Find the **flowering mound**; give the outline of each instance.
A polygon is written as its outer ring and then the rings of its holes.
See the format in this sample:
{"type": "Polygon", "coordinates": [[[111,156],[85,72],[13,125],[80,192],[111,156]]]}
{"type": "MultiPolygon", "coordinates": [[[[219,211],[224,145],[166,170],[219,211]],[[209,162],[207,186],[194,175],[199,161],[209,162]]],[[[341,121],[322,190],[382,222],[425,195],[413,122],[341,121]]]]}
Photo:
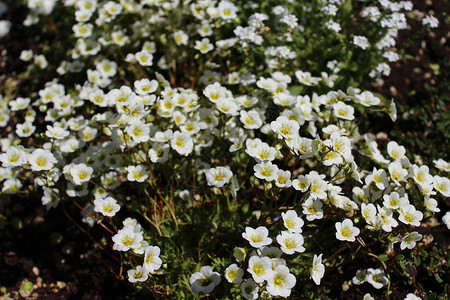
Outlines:
{"type": "MultiPolygon", "coordinates": [[[[292,1],[276,6],[274,1],[242,3],[238,1],[141,1],[65,0],[64,4],[53,1],[28,1],[30,12],[24,23],[28,26],[45,26],[54,15],[66,16],[72,24],[67,48],[57,57],[48,58],[25,48],[20,59],[30,62],[30,72],[43,69],[55,76],[36,92],[19,91],[18,95],[3,95],[0,113],[0,125],[11,133],[2,139],[1,176],[3,195],[41,192],[43,205],[52,210],[62,202],[80,207],[85,225],[104,227],[108,245],[118,253],[129,281],[142,286],[155,295],[166,295],[178,299],[200,293],[237,298],[255,299],[268,296],[315,298],[334,296],[325,282],[339,278],[344,266],[353,260],[365,261],[364,268],[357,266],[349,284],[355,286],[366,282],[373,286],[372,292],[389,295],[399,276],[397,253],[410,253],[424,237],[418,231],[427,220],[440,213],[443,201],[450,196],[449,163],[437,158],[433,167],[410,162],[411,155],[399,141],[377,141],[366,120],[368,115],[381,111],[396,119],[395,103],[364,89],[369,83],[389,74],[389,63],[399,59],[395,46],[398,31],[408,28],[404,13],[412,10],[411,2],[311,1],[292,1]]],[[[437,27],[437,19],[427,15],[423,20],[424,26],[437,27]]],[[[449,226],[448,212],[442,220],[449,226]]]]}

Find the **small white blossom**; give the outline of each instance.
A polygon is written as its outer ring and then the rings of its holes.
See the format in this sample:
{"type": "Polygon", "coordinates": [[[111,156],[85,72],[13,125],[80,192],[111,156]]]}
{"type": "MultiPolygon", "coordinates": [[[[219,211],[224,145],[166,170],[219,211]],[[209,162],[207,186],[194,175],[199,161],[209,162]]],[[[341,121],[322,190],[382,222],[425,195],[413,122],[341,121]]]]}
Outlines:
{"type": "Polygon", "coordinates": [[[114,198],[110,197],[105,197],[107,198],[98,198],[94,200],[94,211],[98,212],[105,216],[112,217],[120,210],[120,205],[118,205],[116,200],[114,198]]]}
{"type": "Polygon", "coordinates": [[[160,254],[160,248],[157,246],[148,246],[145,251],[144,256],[144,262],[143,267],[147,272],[152,273],[153,273],[161,267],[162,263],[162,261],[159,256],[160,254]]]}
{"type": "Polygon", "coordinates": [[[335,223],[336,231],[336,237],[338,240],[345,241],[353,242],[356,240],[356,236],[359,235],[360,231],[359,228],[353,226],[353,222],[349,219],[346,219],[342,222],[337,222],[335,223]]]}
{"type": "Polygon", "coordinates": [[[191,289],[193,293],[198,293],[202,292],[206,294],[211,293],[218,284],[220,283],[221,279],[219,273],[213,271],[210,266],[203,266],[199,272],[193,273],[190,277],[189,282],[191,285],[191,289]]]}
{"type": "Polygon", "coordinates": [[[225,273],[225,278],[226,278],[228,282],[233,283],[240,284],[242,281],[242,276],[244,275],[244,271],[235,264],[233,264],[226,268],[225,273]]]}
{"type": "Polygon", "coordinates": [[[218,187],[222,187],[226,184],[230,182],[230,180],[233,175],[232,171],[227,167],[215,167],[217,168],[212,168],[206,171],[205,175],[206,175],[208,185],[211,186],[218,187]]]}
{"type": "Polygon", "coordinates": [[[259,228],[254,229],[250,227],[246,227],[244,233],[242,233],[242,237],[247,240],[248,240],[251,246],[255,248],[260,248],[264,246],[270,245],[272,243],[272,239],[268,237],[269,233],[267,228],[263,226],[257,227],[259,228]]]}
{"type": "Polygon", "coordinates": [[[422,239],[422,235],[415,231],[406,235],[401,239],[401,243],[400,246],[401,250],[404,250],[405,248],[412,249],[416,246],[416,242],[422,239]]]}
{"type": "Polygon", "coordinates": [[[273,271],[271,275],[267,281],[267,285],[266,290],[273,296],[289,297],[291,293],[291,289],[295,286],[296,282],[296,277],[290,273],[288,267],[284,265],[278,265],[273,271]]]}
{"type": "Polygon", "coordinates": [[[246,280],[241,284],[240,288],[244,298],[249,299],[253,299],[253,300],[258,298],[258,294],[259,288],[257,284],[251,278],[246,280]]]}
{"type": "Polygon", "coordinates": [[[130,249],[135,249],[141,247],[141,242],[143,238],[142,234],[139,232],[135,232],[133,228],[130,226],[125,226],[124,228],[120,230],[117,234],[112,237],[112,239],[114,242],[113,249],[119,251],[127,251],[130,249]]]}
{"type": "Polygon", "coordinates": [[[316,284],[316,285],[320,285],[320,282],[325,272],[325,267],[323,263],[322,262],[322,257],[323,253],[318,256],[315,254],[313,258],[313,264],[311,270],[311,274],[310,276],[316,284]]]}
{"type": "Polygon", "coordinates": [[[138,266],[134,269],[131,269],[127,271],[128,279],[131,282],[143,282],[147,280],[148,278],[148,273],[142,266],[138,266]]]}

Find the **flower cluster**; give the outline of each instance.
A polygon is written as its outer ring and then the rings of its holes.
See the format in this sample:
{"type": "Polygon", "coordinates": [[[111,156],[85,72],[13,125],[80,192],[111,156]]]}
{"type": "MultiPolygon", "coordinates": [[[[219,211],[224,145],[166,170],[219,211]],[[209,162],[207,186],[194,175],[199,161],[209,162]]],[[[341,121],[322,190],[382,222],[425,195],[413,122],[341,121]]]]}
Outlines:
{"type": "MultiPolygon", "coordinates": [[[[389,63],[399,58],[393,47],[398,30],[406,28],[406,19],[402,11],[412,10],[410,2],[378,1],[377,6],[358,2],[362,9],[350,15],[375,28],[373,36],[365,36],[357,25],[348,26],[344,1],[321,1],[317,8],[299,1],[269,8],[250,2],[242,7],[233,1],[119,1],[93,0],[29,1],[30,14],[25,25],[40,24],[54,10],[70,13],[72,46],[57,65],[49,64],[42,54],[25,49],[20,57],[41,69],[55,71],[58,76],[27,97],[1,97],[0,127],[10,134],[1,139],[0,178],[4,195],[40,190],[43,205],[50,209],[62,202],[75,203],[83,210],[82,220],[91,225],[99,224],[110,233],[109,242],[124,258],[130,282],[148,282],[149,274],[162,273],[161,248],[173,273],[151,277],[160,286],[175,286],[185,293],[211,293],[221,282],[221,273],[245,299],[255,299],[262,295],[288,297],[296,292],[296,282],[320,285],[326,266],[340,265],[332,250],[343,245],[351,249],[374,239],[379,239],[382,251],[394,251],[393,244],[401,241],[400,250],[412,249],[423,239],[419,228],[424,221],[444,210],[444,198],[450,197],[449,163],[437,157],[434,167],[410,161],[407,149],[396,141],[378,139],[359,123],[374,111],[384,111],[395,121],[396,105],[371,92],[347,84],[353,82],[353,62],[360,64],[364,79],[389,74],[389,63]],[[329,46],[337,49],[317,62],[312,62],[329,46]],[[323,251],[315,251],[312,236],[324,243],[323,251]],[[376,63],[366,65],[362,57],[374,54],[376,63]],[[241,237],[248,241],[249,248],[235,245],[241,237]],[[330,38],[311,41],[312,33],[330,38]],[[200,269],[195,261],[207,264],[200,269]],[[279,232],[270,238],[269,230],[279,232]],[[292,261],[308,263],[287,265],[292,261]],[[297,276],[302,271],[309,276],[297,276]]],[[[369,283],[377,289],[387,286],[388,280],[383,270],[369,268],[358,273],[353,284],[369,283]]],[[[425,22],[432,27],[436,22],[429,18],[425,22]]],[[[442,221],[449,226],[448,212],[442,221]]]]}

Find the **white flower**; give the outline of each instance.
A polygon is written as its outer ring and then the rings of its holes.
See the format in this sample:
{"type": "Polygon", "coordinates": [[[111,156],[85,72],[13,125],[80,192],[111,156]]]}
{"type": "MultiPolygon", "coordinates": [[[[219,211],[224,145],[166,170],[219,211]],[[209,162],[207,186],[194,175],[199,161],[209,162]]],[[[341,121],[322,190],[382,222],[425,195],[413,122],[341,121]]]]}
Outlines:
{"type": "Polygon", "coordinates": [[[150,126],[140,121],[137,122],[125,128],[125,132],[133,139],[133,141],[137,143],[146,142],[149,140],[150,136],[149,137],[150,131],[150,126]]]}
{"type": "Polygon", "coordinates": [[[138,63],[143,66],[152,66],[153,64],[153,55],[149,52],[147,50],[143,50],[138,52],[135,54],[135,57],[138,63]]]}
{"type": "Polygon", "coordinates": [[[423,213],[415,209],[414,205],[409,204],[403,205],[405,206],[400,207],[400,214],[398,218],[401,222],[408,225],[419,226],[420,226],[420,221],[421,221],[423,217],[423,213]]]}
{"type": "Polygon", "coordinates": [[[247,271],[252,274],[253,279],[257,283],[261,283],[269,279],[269,278],[273,271],[271,267],[272,266],[271,259],[268,257],[259,257],[255,255],[251,256],[248,263],[248,267],[247,271]]]}
{"type": "Polygon", "coordinates": [[[392,100],[389,107],[387,112],[393,122],[395,122],[397,117],[397,111],[396,106],[394,101],[392,100]]]}
{"type": "Polygon", "coordinates": [[[241,284],[240,288],[244,298],[249,299],[257,299],[258,297],[258,293],[259,289],[258,285],[256,285],[252,278],[246,280],[241,284]]]}
{"type": "Polygon", "coordinates": [[[355,273],[357,274],[352,278],[352,283],[356,285],[359,285],[365,282],[366,280],[367,275],[367,271],[365,270],[359,270],[355,273]]]}
{"type": "Polygon", "coordinates": [[[117,234],[112,237],[112,239],[114,242],[113,249],[119,251],[128,251],[129,249],[133,249],[140,248],[141,246],[141,242],[143,238],[142,234],[139,232],[135,232],[132,226],[125,226],[124,228],[120,230],[117,234]]]}
{"type": "Polygon", "coordinates": [[[384,270],[380,269],[374,269],[370,268],[368,269],[367,270],[366,281],[371,284],[374,288],[379,289],[385,286],[390,282],[384,273],[384,270]]]}
{"type": "Polygon", "coordinates": [[[322,211],[323,203],[318,199],[309,198],[302,204],[303,212],[306,216],[307,221],[312,221],[315,219],[322,219],[323,217],[323,209],[322,211]]]}
{"type": "Polygon", "coordinates": [[[167,161],[169,157],[170,146],[167,144],[163,144],[156,142],[155,142],[152,147],[149,151],[148,153],[150,157],[150,160],[154,163],[163,163],[167,161]]]}
{"type": "Polygon", "coordinates": [[[367,293],[363,296],[363,300],[375,300],[374,296],[373,298],[369,293],[367,293]]]}
{"type": "Polygon", "coordinates": [[[274,160],[277,152],[275,148],[270,146],[266,143],[264,142],[260,142],[255,145],[247,146],[246,152],[255,159],[258,163],[265,162],[270,162],[274,160]]]}
{"type": "Polygon", "coordinates": [[[415,231],[406,235],[401,239],[401,243],[400,246],[401,250],[404,250],[405,248],[412,249],[416,246],[416,242],[422,239],[422,235],[415,231]]]}
{"type": "Polygon", "coordinates": [[[138,248],[133,249],[133,251],[136,255],[137,254],[141,255],[145,253],[145,251],[149,246],[148,242],[146,241],[141,241],[141,246],[138,248]]]}
{"type": "Polygon", "coordinates": [[[22,184],[20,180],[16,178],[12,178],[4,181],[3,184],[2,192],[6,194],[14,194],[20,190],[22,186],[22,184]]]}
{"type": "MultiPolygon", "coordinates": [[[[280,258],[283,252],[282,253],[281,249],[275,246],[264,246],[257,251],[260,256],[266,256],[271,258],[272,259],[276,258],[280,258]]],[[[272,267],[273,269],[273,265],[272,263],[272,267]]],[[[273,260],[272,261],[273,263],[273,260]]]]}
{"type": "Polygon", "coordinates": [[[361,95],[356,95],[356,100],[361,104],[366,107],[379,105],[381,101],[378,97],[375,97],[372,93],[368,91],[365,91],[360,94],[361,95]]]}
{"type": "Polygon", "coordinates": [[[338,103],[333,104],[333,112],[336,117],[347,120],[353,120],[354,118],[354,109],[352,106],[348,105],[341,101],[336,102],[338,103]]]}
{"type": "Polygon", "coordinates": [[[109,14],[113,16],[119,15],[122,11],[123,8],[121,4],[120,3],[116,3],[112,1],[108,1],[103,7],[106,11],[109,14]]]}
{"type": "Polygon", "coordinates": [[[128,279],[131,282],[143,282],[147,280],[148,278],[148,272],[141,266],[137,266],[136,269],[130,269],[127,271],[128,279]]]}
{"type": "Polygon", "coordinates": [[[269,161],[269,162],[257,164],[254,167],[255,175],[257,178],[264,179],[269,182],[273,180],[277,177],[278,169],[277,165],[273,164],[269,161]]]}
{"type": "Polygon", "coordinates": [[[276,238],[277,241],[280,245],[283,252],[289,255],[293,254],[296,252],[304,252],[305,250],[306,249],[302,246],[304,242],[303,236],[299,233],[291,233],[287,231],[282,231],[276,238]]]}
{"type": "Polygon", "coordinates": [[[106,98],[109,103],[113,105],[123,106],[125,105],[129,105],[135,103],[136,96],[131,89],[127,86],[123,86],[119,89],[114,89],[109,92],[106,94],[106,98]]]}
{"type": "Polygon", "coordinates": [[[144,182],[149,176],[149,174],[146,168],[142,165],[139,165],[135,166],[128,166],[127,169],[128,173],[127,176],[127,180],[130,181],[144,182]]]}
{"type": "Polygon", "coordinates": [[[406,150],[404,146],[402,146],[398,145],[398,143],[394,141],[390,141],[387,145],[387,149],[388,153],[391,157],[392,158],[396,160],[400,160],[405,157],[406,150]]]}
{"type": "Polygon", "coordinates": [[[80,164],[74,164],[70,169],[70,174],[72,178],[73,183],[76,185],[80,185],[90,180],[93,172],[93,168],[89,167],[86,164],[82,163],[80,164]]]}
{"type": "Polygon", "coordinates": [[[279,116],[276,120],[271,122],[271,127],[273,131],[274,132],[278,134],[280,138],[291,139],[298,135],[299,126],[298,122],[294,120],[290,120],[283,116],[279,116]]]}
{"type": "Polygon", "coordinates": [[[284,265],[278,265],[273,271],[271,275],[267,281],[268,283],[266,288],[269,293],[273,296],[287,297],[291,294],[291,289],[295,286],[296,282],[295,276],[289,272],[289,268],[284,265]]]}
{"type": "Polygon", "coordinates": [[[244,128],[247,129],[256,129],[260,128],[263,124],[263,122],[261,118],[259,113],[255,110],[246,111],[241,109],[240,114],[240,121],[244,124],[244,128]]]}
{"type": "Polygon", "coordinates": [[[107,77],[111,77],[116,75],[117,71],[117,63],[113,61],[110,61],[106,59],[101,60],[96,66],[97,70],[104,76],[107,77]]]}
{"type": "Polygon", "coordinates": [[[388,195],[383,195],[383,200],[384,198],[383,204],[385,207],[393,210],[396,209],[398,209],[402,198],[400,198],[399,194],[396,192],[392,192],[388,195]]]}
{"type": "Polygon", "coordinates": [[[424,204],[427,210],[428,210],[435,213],[440,212],[440,210],[437,205],[438,205],[438,202],[433,198],[432,198],[428,195],[427,194],[424,198],[424,204]]]}
{"type": "Polygon", "coordinates": [[[366,177],[365,182],[368,186],[369,185],[373,182],[376,186],[377,188],[381,190],[385,190],[389,185],[389,181],[386,175],[386,173],[384,169],[379,169],[378,171],[375,167],[372,172],[372,174],[370,174],[366,177]]]}
{"type": "Polygon", "coordinates": [[[388,208],[377,205],[378,211],[378,215],[376,216],[380,219],[381,223],[382,229],[387,232],[391,232],[392,231],[392,227],[394,227],[398,226],[398,222],[394,219],[392,210],[388,208]]]}
{"type": "Polygon", "coordinates": [[[134,86],[138,95],[145,95],[150,94],[156,91],[158,87],[158,82],[155,80],[150,80],[146,78],[143,79],[139,80],[138,80],[134,82],[134,86]]]}
{"type": "Polygon", "coordinates": [[[9,101],[8,104],[10,106],[10,110],[13,111],[18,111],[26,109],[29,105],[31,100],[30,98],[25,98],[19,97],[14,100],[9,101]]]}
{"type": "Polygon", "coordinates": [[[172,138],[173,134],[172,129],[171,131],[170,129],[163,132],[159,131],[154,134],[154,137],[150,138],[150,140],[154,142],[165,143],[169,141],[172,138]]]}
{"type": "Polygon", "coordinates": [[[212,168],[206,171],[205,175],[206,175],[208,185],[211,186],[218,187],[222,187],[226,184],[230,182],[230,180],[233,175],[232,171],[227,167],[215,167],[217,168],[212,168]]]}
{"type": "Polygon", "coordinates": [[[277,81],[271,78],[267,78],[260,77],[258,81],[256,83],[257,87],[258,87],[267,91],[271,93],[274,93],[277,87],[277,81]]]}
{"type": "Polygon", "coordinates": [[[37,149],[33,151],[33,153],[28,156],[28,161],[30,164],[33,171],[49,170],[53,168],[53,165],[57,162],[55,157],[54,156],[50,151],[41,149],[37,149]]]}
{"type": "Polygon", "coordinates": [[[435,167],[442,171],[449,172],[450,172],[450,163],[442,159],[437,159],[439,160],[433,160],[435,167]]]}
{"type": "Polygon", "coordinates": [[[210,266],[203,266],[199,272],[196,272],[190,276],[189,283],[190,281],[192,292],[197,293],[202,292],[206,294],[212,292],[216,286],[220,283],[221,279],[219,273],[213,271],[210,266]]]}
{"type": "Polygon", "coordinates": [[[443,196],[448,197],[450,197],[450,179],[445,177],[441,177],[437,175],[436,174],[433,178],[433,185],[436,190],[440,192],[443,196]]]}
{"type": "Polygon", "coordinates": [[[408,293],[404,299],[405,300],[421,300],[422,298],[413,294],[414,293],[409,293],[409,295],[408,293]]]}
{"type": "Polygon", "coordinates": [[[0,160],[2,163],[4,168],[5,167],[11,167],[20,166],[25,163],[27,158],[26,155],[25,151],[18,147],[9,147],[6,151],[5,153],[0,154],[0,160]]]}
{"type": "Polygon", "coordinates": [[[275,185],[278,187],[290,187],[292,183],[291,182],[291,172],[289,171],[278,170],[277,175],[275,179],[275,185]]]}
{"type": "Polygon", "coordinates": [[[315,171],[311,171],[308,175],[306,175],[310,181],[310,197],[312,198],[325,199],[327,196],[326,189],[327,191],[327,183],[324,179],[326,175],[321,175],[315,171]]]}
{"type": "Polygon", "coordinates": [[[376,221],[377,211],[375,205],[371,203],[367,204],[363,203],[361,205],[361,211],[362,215],[368,224],[372,224],[376,221]]]}
{"type": "Polygon", "coordinates": [[[245,248],[239,247],[235,247],[233,251],[233,256],[235,257],[236,261],[241,262],[245,259],[246,255],[247,252],[245,248]]]}
{"type": "Polygon", "coordinates": [[[391,178],[394,182],[395,184],[400,185],[400,181],[404,181],[407,179],[408,175],[408,170],[404,169],[403,168],[400,162],[396,160],[396,161],[393,162],[389,164],[388,168],[391,178]]]}
{"type": "Polygon", "coordinates": [[[353,242],[356,240],[356,236],[359,235],[360,231],[358,228],[353,226],[353,222],[349,219],[346,219],[342,222],[337,222],[335,223],[336,231],[336,237],[338,240],[345,241],[353,242]]]}
{"type": "Polygon", "coordinates": [[[353,39],[353,43],[357,46],[363,49],[363,50],[369,47],[369,43],[367,38],[363,36],[354,36],[353,39]]]}
{"type": "Polygon", "coordinates": [[[450,230],[450,212],[447,212],[442,218],[443,223],[446,225],[449,230],[450,230]]]}
{"type": "Polygon", "coordinates": [[[293,210],[290,210],[285,213],[283,212],[282,211],[281,215],[284,222],[284,225],[290,232],[295,233],[301,233],[302,231],[302,226],[304,225],[304,221],[298,216],[297,212],[293,210]]]}
{"type": "Polygon", "coordinates": [[[173,135],[171,141],[171,147],[181,155],[187,156],[188,155],[192,152],[194,147],[192,138],[191,137],[188,133],[182,133],[178,131],[176,131],[173,135]]]}
{"type": "Polygon", "coordinates": [[[343,159],[341,155],[339,153],[332,150],[329,150],[325,155],[322,162],[325,166],[338,165],[343,163],[343,159]]]}
{"type": "Polygon", "coordinates": [[[110,197],[105,197],[107,198],[98,198],[94,200],[94,211],[98,212],[105,216],[112,217],[120,210],[120,205],[118,205],[116,200],[114,198],[110,197]]]}
{"type": "Polygon", "coordinates": [[[309,178],[303,175],[299,175],[297,178],[292,181],[292,187],[293,185],[294,189],[299,190],[302,192],[306,192],[307,191],[309,187],[311,182],[310,182],[309,178]]]}
{"type": "Polygon", "coordinates": [[[30,61],[33,57],[33,51],[31,50],[22,50],[20,55],[20,59],[24,61],[30,61]]]}
{"type": "Polygon", "coordinates": [[[435,17],[431,15],[426,15],[422,20],[422,24],[425,25],[429,25],[431,29],[432,28],[437,28],[439,23],[439,20],[435,17]]]}
{"type": "Polygon", "coordinates": [[[322,262],[322,257],[323,253],[318,256],[315,254],[313,258],[313,264],[311,270],[310,276],[316,284],[316,285],[320,285],[320,282],[325,272],[325,267],[323,263],[322,262]]]}
{"type": "Polygon", "coordinates": [[[226,268],[225,273],[225,277],[229,283],[233,283],[240,284],[242,281],[242,277],[244,273],[244,271],[235,264],[233,264],[226,268]]]}
{"type": "Polygon", "coordinates": [[[232,99],[230,98],[222,98],[224,99],[220,99],[216,102],[216,106],[217,110],[227,115],[229,115],[233,116],[238,114],[237,112],[239,108],[238,104],[232,99]]]}
{"type": "Polygon", "coordinates": [[[318,84],[321,80],[321,78],[317,77],[313,77],[310,72],[295,71],[295,75],[299,81],[301,83],[308,86],[313,86],[318,84]]]}
{"type": "Polygon", "coordinates": [[[153,273],[161,267],[162,263],[162,261],[159,256],[160,254],[160,248],[157,246],[148,246],[145,251],[144,256],[144,260],[143,267],[147,272],[152,273],[153,273]]]}
{"type": "Polygon", "coordinates": [[[254,229],[250,227],[246,227],[244,233],[242,233],[242,237],[247,240],[248,240],[251,246],[255,248],[260,248],[264,246],[270,245],[272,243],[272,239],[268,237],[269,233],[267,228],[263,226],[257,227],[259,228],[254,229]]]}
{"type": "Polygon", "coordinates": [[[238,6],[237,8],[232,2],[226,1],[220,1],[218,7],[218,12],[220,17],[225,20],[233,19],[237,17],[238,6]]]}
{"type": "Polygon", "coordinates": [[[204,88],[203,93],[211,102],[215,103],[220,100],[224,98],[226,98],[228,93],[226,88],[220,85],[220,83],[216,82],[217,83],[210,84],[204,88]]]}
{"type": "Polygon", "coordinates": [[[88,142],[93,140],[96,136],[98,131],[97,129],[92,127],[87,126],[78,132],[78,135],[83,142],[88,142]]]}
{"type": "Polygon", "coordinates": [[[204,38],[200,41],[195,41],[195,45],[194,49],[198,50],[203,54],[204,54],[214,49],[214,47],[210,42],[208,38],[204,38]]]}
{"type": "Polygon", "coordinates": [[[175,42],[178,45],[187,45],[188,40],[188,36],[184,31],[180,30],[178,31],[176,31],[173,35],[175,42]]]}
{"type": "Polygon", "coordinates": [[[35,55],[34,58],[34,62],[39,68],[44,69],[48,66],[48,63],[44,55],[35,55]]]}

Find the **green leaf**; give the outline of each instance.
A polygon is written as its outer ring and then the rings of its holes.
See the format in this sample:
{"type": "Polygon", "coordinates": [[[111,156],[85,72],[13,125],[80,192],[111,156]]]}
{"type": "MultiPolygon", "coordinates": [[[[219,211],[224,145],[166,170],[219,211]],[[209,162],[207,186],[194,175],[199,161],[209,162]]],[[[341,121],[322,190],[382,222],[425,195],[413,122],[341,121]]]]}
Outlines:
{"type": "Polygon", "coordinates": [[[440,277],[438,273],[435,273],[434,276],[436,280],[439,284],[442,284],[444,282],[442,278],[440,277]]]}
{"type": "Polygon", "coordinates": [[[383,262],[389,259],[389,256],[386,254],[382,254],[378,256],[378,259],[382,262],[383,262]]]}
{"type": "Polygon", "coordinates": [[[416,266],[420,266],[421,262],[420,256],[414,256],[414,263],[416,266]]]}
{"type": "Polygon", "coordinates": [[[399,261],[400,268],[401,267],[404,271],[406,268],[406,267],[403,261],[399,261]]]}
{"type": "Polygon", "coordinates": [[[58,232],[55,232],[50,235],[50,241],[52,245],[56,245],[61,243],[63,239],[63,238],[62,234],[58,232]]]}
{"type": "Polygon", "coordinates": [[[19,292],[32,292],[34,289],[33,283],[29,281],[26,281],[22,283],[20,287],[19,292]]]}

